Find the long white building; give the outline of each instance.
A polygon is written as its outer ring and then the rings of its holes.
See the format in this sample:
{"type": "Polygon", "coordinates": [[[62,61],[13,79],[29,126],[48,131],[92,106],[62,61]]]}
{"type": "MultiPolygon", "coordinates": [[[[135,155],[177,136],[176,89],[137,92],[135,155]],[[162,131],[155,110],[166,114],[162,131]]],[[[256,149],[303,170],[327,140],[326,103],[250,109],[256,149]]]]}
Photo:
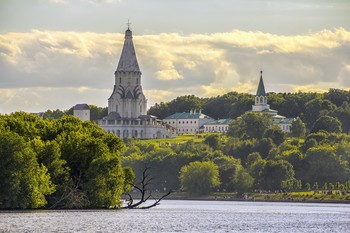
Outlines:
{"type": "Polygon", "coordinates": [[[214,119],[200,112],[192,111],[188,112],[190,113],[182,112],[184,113],[176,113],[169,116],[163,119],[163,121],[174,128],[175,128],[177,134],[191,133],[195,133],[200,131],[200,128],[207,122],[213,121],[214,119]]]}
{"type": "Polygon", "coordinates": [[[142,74],[139,67],[132,38],[132,32],[129,27],[125,32],[125,39],[122,51],[117,68],[114,74],[115,78],[115,83],[112,94],[108,100],[108,115],[97,122],[105,130],[123,138],[128,138],[132,137],[144,139],[172,137],[173,133],[173,128],[167,125],[156,117],[151,115],[147,115],[147,101],[145,96],[143,93],[141,83],[141,76],[142,74]]]}

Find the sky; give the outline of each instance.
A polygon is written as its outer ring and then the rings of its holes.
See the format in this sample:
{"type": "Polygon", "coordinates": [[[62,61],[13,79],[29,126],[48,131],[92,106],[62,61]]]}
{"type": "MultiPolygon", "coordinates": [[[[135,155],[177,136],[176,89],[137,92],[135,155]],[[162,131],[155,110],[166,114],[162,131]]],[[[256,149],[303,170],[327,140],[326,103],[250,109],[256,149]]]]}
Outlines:
{"type": "Polygon", "coordinates": [[[350,0],[344,0],[186,0],[0,0],[0,113],[9,113],[17,111],[36,112],[59,109],[66,110],[79,103],[85,103],[105,107],[113,90],[114,76],[124,41],[124,34],[129,19],[139,64],[142,74],[142,86],[150,107],[156,103],[169,101],[179,96],[193,94],[200,97],[208,97],[221,95],[231,91],[255,94],[262,69],[266,92],[323,92],[333,88],[350,90],[350,0]]]}

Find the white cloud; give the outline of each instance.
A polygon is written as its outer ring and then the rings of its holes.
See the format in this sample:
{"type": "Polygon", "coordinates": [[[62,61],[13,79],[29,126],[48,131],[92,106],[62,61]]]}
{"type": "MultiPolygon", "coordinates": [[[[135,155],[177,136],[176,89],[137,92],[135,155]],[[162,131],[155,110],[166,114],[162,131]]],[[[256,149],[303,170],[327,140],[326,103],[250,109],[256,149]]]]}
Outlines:
{"type": "MultiPolygon", "coordinates": [[[[228,91],[255,92],[260,70],[264,70],[264,78],[267,91],[281,92],[288,91],[309,90],[324,91],[331,87],[346,89],[350,88],[350,32],[341,28],[333,30],[324,30],[312,34],[292,36],[286,36],[260,32],[235,31],[224,33],[182,35],[175,33],[164,33],[157,35],[137,35],[134,31],[134,42],[141,70],[143,74],[142,83],[150,104],[171,99],[184,94],[194,94],[200,96],[209,96],[223,94],[228,91]]],[[[81,102],[89,102],[102,106],[106,105],[114,84],[114,72],[117,65],[124,38],[123,34],[80,32],[63,32],[34,30],[26,33],[13,33],[0,34],[0,106],[8,111],[36,109],[59,108],[69,107],[81,102]]]]}

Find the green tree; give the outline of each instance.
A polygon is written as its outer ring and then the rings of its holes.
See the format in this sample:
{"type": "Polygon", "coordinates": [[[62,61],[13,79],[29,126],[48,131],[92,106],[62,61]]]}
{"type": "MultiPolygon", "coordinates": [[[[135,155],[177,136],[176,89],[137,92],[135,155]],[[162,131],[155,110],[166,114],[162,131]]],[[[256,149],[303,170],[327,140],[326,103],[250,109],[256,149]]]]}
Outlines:
{"type": "Polygon", "coordinates": [[[204,140],[204,143],[209,145],[209,146],[215,150],[216,149],[218,149],[220,140],[220,135],[216,134],[211,134],[207,136],[206,136],[204,140]]]}
{"type": "Polygon", "coordinates": [[[254,180],[252,176],[251,176],[241,165],[237,171],[233,174],[231,184],[232,182],[233,189],[239,193],[245,192],[250,190],[253,184],[254,180]]]}
{"type": "Polygon", "coordinates": [[[223,190],[229,191],[233,191],[234,189],[232,180],[234,176],[237,176],[238,170],[240,170],[242,167],[240,160],[229,156],[221,156],[216,158],[212,161],[218,166],[219,171],[219,175],[221,183],[220,188],[223,190]]]}
{"type": "Polygon", "coordinates": [[[261,139],[263,136],[266,130],[270,128],[273,124],[273,123],[270,116],[266,114],[259,113],[255,113],[249,112],[251,113],[246,113],[244,114],[240,117],[234,120],[229,124],[229,128],[227,134],[231,136],[242,138],[254,138],[261,139]]]}
{"type": "Polygon", "coordinates": [[[45,196],[54,192],[55,188],[50,179],[47,168],[43,165],[39,165],[36,159],[36,155],[29,145],[18,134],[11,132],[2,132],[0,136],[0,208],[9,208],[14,209],[37,208],[45,206],[47,202],[45,196]]]}
{"type": "Polygon", "coordinates": [[[293,166],[288,162],[283,160],[273,161],[269,160],[264,167],[261,174],[260,179],[261,179],[260,188],[267,190],[276,190],[281,188],[281,185],[282,181],[293,180],[294,178],[294,173],[293,166]]]}
{"type": "Polygon", "coordinates": [[[349,102],[342,102],[344,103],[333,112],[332,116],[336,117],[341,123],[342,125],[342,131],[345,133],[349,133],[350,131],[350,121],[347,119],[350,119],[350,105],[347,103],[349,102]]]}
{"type": "Polygon", "coordinates": [[[292,122],[291,129],[291,135],[294,137],[298,137],[303,138],[305,135],[306,131],[306,127],[302,120],[298,117],[292,122]]]}
{"type": "Polygon", "coordinates": [[[181,188],[186,191],[193,195],[205,195],[211,192],[212,189],[219,186],[220,184],[219,174],[218,167],[215,163],[208,161],[203,162],[195,161],[181,168],[180,174],[180,178],[181,188]]]}
{"type": "Polygon", "coordinates": [[[315,182],[322,183],[337,182],[337,181],[341,182],[345,182],[349,175],[349,171],[347,167],[346,168],[347,163],[335,154],[335,149],[330,146],[323,145],[308,149],[305,156],[304,163],[306,163],[307,167],[303,178],[305,182],[310,182],[308,183],[315,182]]]}
{"type": "Polygon", "coordinates": [[[264,137],[269,138],[273,139],[272,140],[277,146],[284,142],[285,138],[285,134],[278,126],[274,126],[274,127],[267,129],[264,134],[264,137]]]}
{"type": "Polygon", "coordinates": [[[312,128],[311,131],[313,133],[320,131],[325,131],[331,133],[341,133],[342,131],[341,122],[337,119],[333,117],[329,116],[322,116],[318,119],[317,119],[312,128]]]}
{"type": "Polygon", "coordinates": [[[305,104],[305,110],[303,114],[302,113],[302,118],[303,122],[305,122],[308,129],[311,129],[316,119],[329,114],[333,112],[336,108],[336,107],[333,103],[328,100],[327,100],[320,98],[316,98],[309,101],[305,104]]]}

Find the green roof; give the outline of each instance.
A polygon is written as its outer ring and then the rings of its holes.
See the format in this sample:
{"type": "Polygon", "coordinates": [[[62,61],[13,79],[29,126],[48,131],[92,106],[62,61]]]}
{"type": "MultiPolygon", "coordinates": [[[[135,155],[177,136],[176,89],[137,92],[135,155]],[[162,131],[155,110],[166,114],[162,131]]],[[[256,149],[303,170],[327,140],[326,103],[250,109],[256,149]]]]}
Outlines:
{"type": "Polygon", "coordinates": [[[232,119],[218,119],[220,120],[211,121],[204,124],[205,125],[219,125],[217,124],[221,125],[225,125],[229,124],[230,121],[232,121],[232,119]]]}
{"type": "Polygon", "coordinates": [[[194,119],[211,118],[209,117],[204,114],[200,113],[188,113],[184,112],[182,113],[176,113],[164,118],[165,119],[194,119]]]}

